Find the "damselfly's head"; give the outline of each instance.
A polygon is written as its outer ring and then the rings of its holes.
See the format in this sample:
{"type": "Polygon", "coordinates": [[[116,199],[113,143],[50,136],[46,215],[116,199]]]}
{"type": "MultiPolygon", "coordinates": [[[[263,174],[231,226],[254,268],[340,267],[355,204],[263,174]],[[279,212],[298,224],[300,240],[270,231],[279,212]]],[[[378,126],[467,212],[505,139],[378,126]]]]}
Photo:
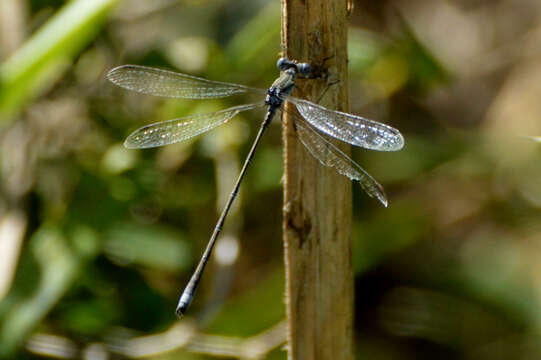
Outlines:
{"type": "Polygon", "coordinates": [[[304,77],[308,77],[309,76],[311,71],[310,66],[308,63],[299,63],[296,61],[291,61],[284,57],[281,57],[277,62],[277,66],[280,71],[286,71],[289,69],[294,69],[296,73],[297,73],[304,77]]]}

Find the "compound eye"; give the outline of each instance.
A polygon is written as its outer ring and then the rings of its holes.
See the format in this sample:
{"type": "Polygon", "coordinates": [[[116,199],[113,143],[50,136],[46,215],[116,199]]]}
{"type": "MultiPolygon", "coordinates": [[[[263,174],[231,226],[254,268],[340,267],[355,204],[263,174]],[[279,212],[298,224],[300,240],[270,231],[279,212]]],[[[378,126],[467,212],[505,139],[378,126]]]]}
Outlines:
{"type": "Polygon", "coordinates": [[[280,71],[284,71],[289,68],[289,62],[286,58],[282,57],[283,58],[278,59],[277,64],[277,66],[280,71]]]}
{"type": "Polygon", "coordinates": [[[310,70],[311,72],[310,65],[307,63],[301,63],[297,64],[297,70],[302,76],[307,77],[310,75],[310,70]]]}

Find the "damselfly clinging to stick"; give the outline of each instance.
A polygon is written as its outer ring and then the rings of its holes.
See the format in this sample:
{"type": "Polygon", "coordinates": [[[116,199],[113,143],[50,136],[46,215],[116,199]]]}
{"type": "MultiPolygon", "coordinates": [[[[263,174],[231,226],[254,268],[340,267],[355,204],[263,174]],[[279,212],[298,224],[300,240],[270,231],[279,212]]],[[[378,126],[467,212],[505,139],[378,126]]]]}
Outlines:
{"type": "Polygon", "coordinates": [[[282,58],[276,63],[281,74],[267,91],[236,84],[214,81],[174,72],[134,65],[125,65],[115,68],[108,73],[107,78],[115,84],[126,89],[146,94],[171,98],[204,99],[221,98],[241,93],[252,93],[266,95],[265,100],[257,103],[242,105],[211,113],[193,115],[145,126],[132,133],[125,141],[125,146],[129,148],[144,148],[157,147],[182,141],[208,131],[225,123],[240,112],[266,106],[268,108],[260,129],[247,156],[238,178],[199,263],[179,300],[176,311],[179,317],[183,315],[192,301],[195,291],[230,208],[238,192],[240,184],[263,134],[285,100],[294,104],[301,116],[295,116],[295,129],[300,140],[309,152],[322,164],[333,168],[341,174],[359,182],[370,197],[376,197],[385,207],[389,203],[381,185],[355,162],[330,142],[327,135],[349,144],[373,150],[386,151],[400,150],[405,142],[399,131],[387,125],[350,114],[327,109],[309,101],[290,96],[295,86],[294,82],[297,74],[306,77],[310,74],[310,66],[306,63],[300,63],[282,58]]]}

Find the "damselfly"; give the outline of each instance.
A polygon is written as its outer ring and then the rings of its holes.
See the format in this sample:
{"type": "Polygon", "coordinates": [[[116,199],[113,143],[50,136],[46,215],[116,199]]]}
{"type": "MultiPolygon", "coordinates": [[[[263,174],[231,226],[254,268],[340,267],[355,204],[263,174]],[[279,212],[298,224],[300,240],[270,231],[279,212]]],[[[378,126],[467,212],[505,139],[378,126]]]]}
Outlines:
{"type": "Polygon", "coordinates": [[[221,98],[242,93],[253,93],[265,96],[265,100],[257,103],[242,105],[211,113],[193,115],[148,125],[141,128],[129,135],[124,144],[128,148],[151,148],[179,142],[203,133],[225,123],[242,111],[268,106],[263,122],[244,163],[238,178],[199,263],[179,300],[176,311],[179,317],[183,315],[193,299],[196,289],[227,215],[236,196],[241,182],[263,134],[285,100],[294,104],[301,116],[295,116],[295,128],[299,139],[309,152],[322,164],[333,168],[338,172],[359,183],[370,197],[376,197],[385,207],[389,204],[382,186],[369,174],[343,152],[330,142],[326,135],[353,145],[368,149],[382,151],[398,151],[404,146],[404,140],[399,131],[387,125],[351,114],[330,110],[309,101],[291,96],[297,74],[306,77],[310,75],[310,66],[306,63],[300,63],[282,58],[276,63],[281,75],[268,90],[259,89],[231,83],[213,81],[188,75],[154,68],[132,65],[124,65],[113,69],[106,75],[110,81],[123,88],[141,93],[172,98],[201,99],[221,98]]]}

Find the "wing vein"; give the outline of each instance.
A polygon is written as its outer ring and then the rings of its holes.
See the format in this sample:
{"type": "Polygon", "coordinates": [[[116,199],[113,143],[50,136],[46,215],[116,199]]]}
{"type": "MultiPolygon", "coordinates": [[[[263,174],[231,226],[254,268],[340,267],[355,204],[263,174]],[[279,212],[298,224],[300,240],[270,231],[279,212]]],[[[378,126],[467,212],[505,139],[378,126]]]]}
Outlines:
{"type": "Polygon", "coordinates": [[[198,99],[204,99],[221,98],[241,93],[250,92],[264,94],[265,90],[245,86],[237,84],[215,81],[175,72],[142,66],[134,65],[123,65],[113,69],[107,74],[107,78],[116,85],[129,90],[141,93],[157,96],[175,98],[198,99]]]}
{"type": "Polygon", "coordinates": [[[330,110],[309,101],[288,96],[287,100],[295,104],[299,112],[307,122],[322,132],[344,142],[367,149],[383,151],[396,151],[401,149],[404,144],[404,139],[400,132],[396,129],[390,126],[371,120],[354,115],[337,111],[330,110]]]}
{"type": "Polygon", "coordinates": [[[225,123],[235,116],[240,112],[264,106],[264,102],[237,106],[216,112],[201,114],[196,114],[144,126],[136,130],[126,138],[124,145],[128,148],[138,148],[138,149],[162,146],[186,140],[208,131],[216,127],[225,123]]]}
{"type": "Polygon", "coordinates": [[[358,182],[366,193],[371,197],[376,197],[386,208],[388,204],[387,198],[383,188],[373,177],[348,156],[315,130],[305,120],[296,116],[295,125],[299,139],[311,155],[324,165],[335,169],[338,173],[358,182]]]}

